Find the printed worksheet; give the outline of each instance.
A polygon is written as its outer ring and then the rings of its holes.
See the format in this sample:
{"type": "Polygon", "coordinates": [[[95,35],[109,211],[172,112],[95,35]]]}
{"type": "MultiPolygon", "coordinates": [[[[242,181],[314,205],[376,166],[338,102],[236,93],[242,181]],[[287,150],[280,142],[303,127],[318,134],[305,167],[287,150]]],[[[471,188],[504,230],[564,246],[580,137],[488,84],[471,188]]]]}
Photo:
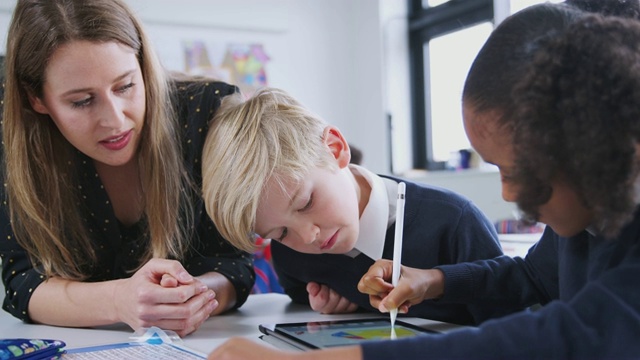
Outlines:
{"type": "Polygon", "coordinates": [[[155,345],[134,343],[124,343],[88,348],[70,350],[62,356],[63,359],[86,360],[110,360],[133,359],[168,360],[180,359],[189,360],[197,360],[206,359],[205,354],[200,354],[192,350],[173,344],[159,344],[155,345]]]}

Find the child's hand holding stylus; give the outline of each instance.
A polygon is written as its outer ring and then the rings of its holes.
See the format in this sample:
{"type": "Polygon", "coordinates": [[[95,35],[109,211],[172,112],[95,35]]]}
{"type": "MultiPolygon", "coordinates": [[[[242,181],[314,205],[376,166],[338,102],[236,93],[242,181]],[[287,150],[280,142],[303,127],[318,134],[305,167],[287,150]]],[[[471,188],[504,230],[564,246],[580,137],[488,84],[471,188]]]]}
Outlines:
{"type": "Polygon", "coordinates": [[[405,266],[401,267],[401,276],[396,287],[391,284],[393,262],[390,260],[382,259],[375,262],[361,279],[358,284],[358,290],[363,293],[368,294],[372,306],[385,313],[394,308],[398,308],[398,313],[407,313],[410,306],[417,304],[425,300],[441,297],[444,290],[444,277],[442,271],[435,269],[430,269],[426,270],[413,268],[405,266]]]}

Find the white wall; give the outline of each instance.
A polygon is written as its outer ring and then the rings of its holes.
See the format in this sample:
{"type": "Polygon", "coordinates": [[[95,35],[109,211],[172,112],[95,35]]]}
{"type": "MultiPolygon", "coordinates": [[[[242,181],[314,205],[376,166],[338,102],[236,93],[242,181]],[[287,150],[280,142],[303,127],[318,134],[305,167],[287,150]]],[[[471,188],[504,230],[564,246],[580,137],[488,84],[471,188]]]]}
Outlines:
{"type": "MultiPolygon", "coordinates": [[[[199,39],[217,42],[262,42],[271,60],[267,66],[269,84],[286,90],[296,97],[310,109],[340,128],[350,142],[363,150],[365,166],[377,173],[389,174],[391,170],[390,143],[394,146],[393,157],[395,170],[405,171],[411,164],[410,104],[407,42],[406,0],[137,0],[126,0],[141,18],[165,66],[172,69],[184,70],[180,41],[199,39]],[[390,137],[386,115],[389,111],[393,117],[393,131],[390,137]]],[[[460,191],[472,199],[493,219],[510,216],[513,208],[503,202],[495,187],[500,185],[496,175],[488,175],[492,182],[478,181],[475,175],[461,176],[453,173],[423,177],[419,180],[460,191]]],[[[16,0],[0,0],[0,54],[6,46],[6,32],[16,0]]]]}
{"type": "Polygon", "coordinates": [[[365,165],[377,172],[385,172],[389,169],[388,144],[386,137],[382,95],[381,41],[377,0],[234,0],[183,0],[179,2],[172,0],[128,0],[144,21],[162,58],[167,58],[168,48],[176,49],[180,39],[176,37],[177,33],[191,34],[221,41],[258,41],[263,43],[272,61],[267,65],[269,85],[285,89],[312,110],[341,129],[350,142],[360,147],[365,154],[365,165]],[[173,32],[173,46],[169,41],[173,32]]]}
{"type": "MultiPolygon", "coordinates": [[[[315,112],[341,129],[349,141],[362,149],[365,155],[365,165],[376,172],[387,173],[389,168],[388,145],[382,95],[382,50],[378,0],[127,0],[144,22],[157,50],[166,66],[170,68],[181,66],[179,56],[181,36],[198,37],[215,41],[256,41],[264,43],[271,60],[267,67],[269,84],[286,90],[315,112]]],[[[15,0],[1,0],[0,5],[1,50],[6,47],[6,31],[15,0]]]]}
{"type": "Polygon", "coordinates": [[[471,199],[487,216],[490,220],[494,222],[498,220],[509,218],[515,218],[515,212],[517,208],[515,204],[505,202],[502,198],[502,192],[499,172],[495,171],[487,171],[474,169],[461,172],[449,171],[432,172],[430,173],[416,172],[409,175],[412,179],[429,184],[450,189],[471,199]]]}
{"type": "Polygon", "coordinates": [[[15,4],[15,0],[5,0],[0,2],[0,54],[4,54],[6,49],[6,42],[7,32],[11,17],[11,12],[15,4]]]}

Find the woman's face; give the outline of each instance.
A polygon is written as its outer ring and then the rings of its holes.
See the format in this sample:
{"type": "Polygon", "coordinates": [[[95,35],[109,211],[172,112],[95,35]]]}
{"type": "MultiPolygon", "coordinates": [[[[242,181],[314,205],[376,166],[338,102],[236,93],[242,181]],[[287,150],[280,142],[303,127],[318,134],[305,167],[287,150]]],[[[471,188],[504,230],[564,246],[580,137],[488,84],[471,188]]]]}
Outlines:
{"type": "Polygon", "coordinates": [[[144,123],[145,115],[145,86],[136,54],[133,49],[115,42],[100,43],[85,41],[73,41],[59,47],[53,54],[45,71],[45,78],[42,98],[30,96],[31,103],[35,111],[49,115],[64,137],[76,148],[97,162],[112,166],[119,166],[128,163],[135,155],[144,123]]]}
{"type": "MultiPolygon", "coordinates": [[[[515,163],[510,132],[503,127],[499,127],[495,119],[497,114],[487,113],[477,113],[467,106],[463,106],[463,114],[465,130],[472,146],[485,162],[496,165],[500,171],[502,187],[502,194],[504,201],[515,202],[519,193],[519,186],[512,179],[515,163]]],[[[577,193],[565,182],[557,180],[552,183],[552,195],[548,202],[538,208],[540,216],[539,221],[548,225],[558,234],[566,237],[575,235],[591,224],[593,219],[591,211],[584,206],[577,193]]]]}

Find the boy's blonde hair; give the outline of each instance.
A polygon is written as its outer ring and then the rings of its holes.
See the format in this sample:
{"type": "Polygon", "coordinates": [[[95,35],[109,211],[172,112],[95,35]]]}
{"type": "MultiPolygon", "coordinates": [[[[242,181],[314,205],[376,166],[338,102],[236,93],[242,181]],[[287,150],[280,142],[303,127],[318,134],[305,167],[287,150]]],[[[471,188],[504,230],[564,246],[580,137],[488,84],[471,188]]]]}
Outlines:
{"type": "Polygon", "coordinates": [[[323,133],[328,123],[309,111],[283,90],[272,88],[259,89],[251,98],[246,99],[240,94],[226,96],[211,125],[203,150],[203,196],[207,212],[222,235],[235,246],[246,251],[254,251],[253,237],[258,204],[268,182],[273,179],[282,186],[284,178],[299,181],[314,167],[331,167],[331,154],[323,141],[323,133]]]}

